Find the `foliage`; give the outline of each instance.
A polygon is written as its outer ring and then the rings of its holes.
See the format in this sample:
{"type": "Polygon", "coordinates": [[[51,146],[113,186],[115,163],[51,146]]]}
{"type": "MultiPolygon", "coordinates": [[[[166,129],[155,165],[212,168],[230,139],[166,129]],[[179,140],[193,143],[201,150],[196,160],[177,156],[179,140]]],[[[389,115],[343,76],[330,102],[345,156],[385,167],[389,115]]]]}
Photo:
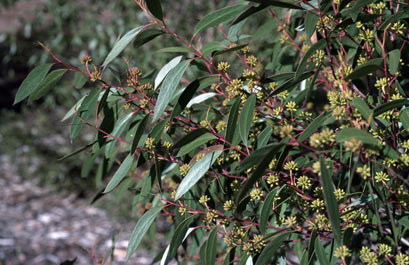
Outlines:
{"type": "MultiPolygon", "coordinates": [[[[101,158],[96,177],[107,183],[98,198],[118,188],[132,196],[136,206],[142,214],[130,239],[127,257],[131,256],[158,215],[166,217],[174,225],[169,246],[158,259],[164,265],[174,258],[183,263],[190,259],[202,264],[345,264],[409,264],[408,185],[407,180],[409,161],[407,78],[408,74],[408,4],[403,2],[341,1],[239,1],[220,8],[203,17],[198,23],[190,40],[186,40],[167,26],[167,11],[158,0],[136,0],[147,16],[146,23],[129,31],[113,45],[102,66],[95,65],[91,56],[81,57],[83,66],[77,67],[64,62],[46,46],[54,61],[53,70],[46,76],[28,76],[20,88],[18,100],[22,100],[44,88],[59,69],[65,69],[77,76],[85,76],[96,85],[65,116],[73,118],[70,136],[73,140],[80,134],[84,123],[96,130],[95,140],[85,148],[93,148],[92,159],[101,158]],[[153,36],[160,33],[180,44],[167,50],[185,55],[174,59],[160,69],[140,71],[133,59],[124,59],[122,66],[118,57],[132,42],[137,47],[156,40],[153,36]],[[201,40],[200,36],[210,29],[215,29],[215,41],[201,40]],[[250,27],[254,17],[263,17],[267,20],[261,27],[250,27]],[[267,44],[257,48],[256,41],[261,39],[267,44]]],[[[47,65],[33,70],[42,74],[47,65]]]]}

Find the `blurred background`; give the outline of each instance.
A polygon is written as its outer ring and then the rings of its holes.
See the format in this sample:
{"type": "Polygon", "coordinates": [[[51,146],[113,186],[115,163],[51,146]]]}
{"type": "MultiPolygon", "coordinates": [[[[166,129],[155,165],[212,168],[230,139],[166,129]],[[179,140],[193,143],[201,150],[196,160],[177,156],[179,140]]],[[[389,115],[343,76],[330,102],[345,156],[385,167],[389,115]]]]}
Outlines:
{"type": "MultiPolygon", "coordinates": [[[[96,137],[92,129],[85,129],[74,142],[70,142],[69,133],[70,120],[61,121],[65,114],[92,86],[85,80],[74,80],[73,76],[67,75],[49,95],[29,105],[25,101],[13,106],[15,94],[23,79],[36,66],[53,60],[36,42],[44,43],[57,56],[77,67],[81,67],[81,56],[89,54],[97,66],[101,64],[117,39],[131,29],[147,22],[147,18],[132,0],[95,1],[91,0],[66,1],[60,0],[0,0],[0,264],[60,264],[67,260],[76,260],[76,264],[125,264],[125,256],[128,238],[135,224],[135,218],[131,211],[132,202],[125,200],[120,195],[106,196],[91,207],[90,202],[101,187],[93,178],[82,177],[98,170],[98,160],[87,161],[87,151],[62,161],[57,160],[90,142],[96,137]],[[81,89],[76,88],[78,83],[86,83],[81,89]]],[[[167,26],[189,39],[200,17],[233,1],[213,1],[188,0],[170,1],[162,0],[167,26]]],[[[159,68],[179,54],[160,52],[165,39],[167,47],[179,45],[170,36],[159,36],[158,40],[136,49],[129,46],[123,55],[144,72],[159,68]]],[[[151,230],[152,240],[144,242],[146,251],[138,252],[135,258],[127,264],[150,264],[154,259],[148,249],[164,249],[166,245],[165,235],[170,225],[164,221],[156,230],[162,233],[159,237],[151,230]]],[[[211,41],[215,33],[210,30],[201,38],[211,41]]],[[[124,63],[116,60],[119,65],[124,69],[124,63]]]]}

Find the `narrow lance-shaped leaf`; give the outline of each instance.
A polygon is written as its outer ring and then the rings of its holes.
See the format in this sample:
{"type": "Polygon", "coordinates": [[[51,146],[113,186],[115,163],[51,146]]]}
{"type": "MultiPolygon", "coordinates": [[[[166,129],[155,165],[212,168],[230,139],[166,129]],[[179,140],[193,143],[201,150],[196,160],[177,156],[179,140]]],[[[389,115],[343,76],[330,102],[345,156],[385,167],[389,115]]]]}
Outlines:
{"type": "Polygon", "coordinates": [[[220,155],[221,155],[222,151],[218,149],[218,151],[211,152],[194,164],[185,177],[184,177],[177,190],[175,198],[175,201],[179,200],[182,196],[194,186],[205,174],[213,164],[220,155]]]}
{"type": "MultiPolygon", "coordinates": [[[[272,211],[271,212],[271,208],[273,204],[275,195],[279,193],[279,190],[277,186],[276,188],[271,191],[267,196],[263,204],[262,209],[260,213],[259,224],[260,224],[259,228],[262,234],[264,235],[266,231],[267,221],[268,223],[268,218],[272,211]]],[[[280,190],[282,189],[281,187],[280,190]]]]}
{"type": "Polygon", "coordinates": [[[400,107],[409,105],[409,100],[407,99],[396,99],[398,100],[391,101],[386,103],[379,106],[374,109],[374,117],[378,116],[387,111],[394,108],[400,108],[400,107]]]}
{"type": "Polygon", "coordinates": [[[169,72],[179,64],[182,58],[182,56],[179,56],[174,58],[162,67],[160,71],[158,73],[155,79],[154,84],[154,89],[156,90],[162,82],[169,72]]]}
{"type": "Polygon", "coordinates": [[[208,239],[206,243],[205,263],[205,265],[214,265],[216,260],[217,240],[217,231],[218,227],[216,226],[212,231],[210,234],[208,239]]]}
{"type": "Polygon", "coordinates": [[[330,264],[330,263],[327,257],[321,241],[319,237],[318,236],[315,240],[315,252],[318,260],[320,264],[321,265],[326,265],[330,264]]]}
{"type": "Polygon", "coordinates": [[[259,149],[265,146],[268,142],[272,134],[273,130],[274,129],[270,126],[268,127],[267,127],[260,133],[258,138],[257,141],[257,149],[259,149]]]}
{"type": "Polygon", "coordinates": [[[271,259],[275,256],[275,252],[280,248],[285,239],[291,232],[286,232],[286,233],[279,235],[272,240],[270,242],[263,250],[260,254],[256,261],[255,265],[261,265],[268,264],[271,259]]]}
{"type": "Polygon", "coordinates": [[[334,194],[332,180],[331,176],[324,159],[321,155],[320,159],[320,163],[321,177],[323,188],[324,199],[327,211],[330,221],[335,240],[338,245],[342,245],[341,241],[340,218],[338,205],[334,194]]]}
{"type": "Polygon", "coordinates": [[[246,101],[240,114],[239,127],[239,132],[242,140],[245,145],[247,145],[247,141],[251,126],[253,120],[253,116],[255,108],[256,102],[256,95],[252,94],[246,101]]]}
{"type": "MultiPolygon", "coordinates": [[[[131,112],[124,116],[116,123],[114,128],[111,134],[112,136],[119,137],[125,129],[126,127],[130,121],[133,115],[133,113],[131,112]]],[[[113,149],[117,141],[116,139],[112,139],[114,140],[110,142],[106,145],[105,150],[105,155],[106,157],[110,157],[113,152],[113,149]]]]}
{"type": "Polygon", "coordinates": [[[247,1],[259,3],[265,5],[269,5],[273,6],[286,8],[293,9],[304,9],[303,7],[299,6],[286,2],[274,0],[245,0],[247,1]]]}
{"type": "Polygon", "coordinates": [[[109,182],[104,191],[104,193],[107,193],[111,191],[119,184],[129,171],[132,165],[134,157],[132,154],[128,154],[128,155],[124,160],[112,178],[109,182]]]}
{"type": "Polygon", "coordinates": [[[215,136],[209,133],[205,133],[207,134],[202,135],[191,142],[183,146],[180,150],[176,156],[176,157],[180,157],[188,153],[198,147],[216,138],[215,136]]]}
{"type": "Polygon", "coordinates": [[[241,99],[239,98],[237,98],[230,110],[228,118],[227,126],[226,131],[226,141],[230,143],[232,142],[234,134],[236,130],[236,128],[238,117],[238,113],[241,99]]]}
{"type": "Polygon", "coordinates": [[[152,122],[156,122],[165,110],[171,99],[184,73],[188,67],[190,62],[191,61],[187,60],[182,62],[170,71],[163,82],[156,104],[155,109],[153,120],[152,122]]]}
{"type": "Polygon", "coordinates": [[[133,154],[135,151],[138,145],[139,141],[143,134],[146,127],[147,126],[150,115],[149,112],[139,123],[136,129],[133,140],[130,153],[133,154]]]}
{"type": "Polygon", "coordinates": [[[135,227],[130,238],[128,247],[127,252],[126,258],[129,259],[135,251],[139,245],[142,239],[152,224],[156,217],[162,209],[162,207],[160,206],[156,206],[148,211],[140,218],[135,227]]]}
{"type": "Polygon", "coordinates": [[[308,139],[318,128],[322,126],[322,125],[325,121],[330,115],[332,113],[328,112],[324,112],[316,118],[314,120],[303,132],[298,138],[298,141],[302,142],[308,139]]]}
{"type": "Polygon", "coordinates": [[[196,104],[198,104],[207,100],[217,95],[217,93],[211,92],[207,92],[209,93],[204,93],[200,95],[197,96],[191,100],[189,102],[186,107],[189,108],[193,105],[196,104]]]}
{"type": "Polygon", "coordinates": [[[379,66],[383,61],[383,59],[381,58],[378,58],[370,60],[369,61],[355,68],[354,71],[345,78],[346,81],[360,78],[366,76],[371,73],[375,72],[379,67],[379,66]]]}
{"type": "Polygon", "coordinates": [[[404,128],[408,130],[409,130],[409,109],[404,109],[400,112],[399,116],[400,120],[402,123],[404,128]]]}
{"type": "Polygon", "coordinates": [[[364,131],[354,128],[344,128],[337,134],[336,139],[337,142],[341,142],[348,141],[354,138],[355,139],[360,141],[365,144],[368,144],[377,145],[379,141],[370,134],[364,131]]]}
{"type": "Polygon", "coordinates": [[[172,112],[170,120],[172,120],[178,115],[182,112],[199,87],[200,86],[200,82],[199,80],[195,80],[188,85],[180,96],[177,103],[174,108],[172,112]]]}
{"type": "Polygon", "coordinates": [[[105,67],[117,57],[126,47],[146,26],[140,26],[138,27],[133,29],[126,33],[114,46],[110,52],[107,56],[102,66],[105,67]]]}
{"type": "Polygon", "coordinates": [[[77,111],[77,113],[74,118],[71,127],[71,138],[73,139],[78,136],[78,135],[84,124],[82,120],[80,119],[87,120],[93,112],[95,108],[98,98],[99,94],[99,90],[95,87],[84,99],[81,105],[77,111]]]}
{"type": "Polygon", "coordinates": [[[42,80],[40,84],[30,96],[29,99],[29,103],[38,99],[45,95],[52,89],[56,86],[57,83],[63,76],[68,70],[66,69],[59,69],[53,71],[49,74],[42,80]]]}
{"type": "Polygon", "coordinates": [[[13,104],[17,104],[23,100],[27,97],[31,95],[40,84],[48,72],[52,65],[53,64],[44,64],[34,68],[28,75],[22,83],[19,88],[16,95],[15,100],[13,104]]]}
{"type": "Polygon", "coordinates": [[[199,22],[194,31],[194,35],[196,35],[202,31],[211,27],[216,26],[222,23],[228,22],[235,18],[246,6],[247,5],[241,4],[237,4],[239,5],[230,6],[220,9],[211,13],[205,17],[199,22]]]}

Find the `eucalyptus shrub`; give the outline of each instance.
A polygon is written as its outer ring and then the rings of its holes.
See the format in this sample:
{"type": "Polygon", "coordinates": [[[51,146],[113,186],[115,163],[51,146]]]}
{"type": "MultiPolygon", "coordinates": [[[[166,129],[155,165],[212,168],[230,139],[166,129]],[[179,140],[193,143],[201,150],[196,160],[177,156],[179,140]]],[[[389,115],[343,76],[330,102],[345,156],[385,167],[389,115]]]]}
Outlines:
{"type": "Polygon", "coordinates": [[[131,236],[127,253],[128,259],[139,246],[144,235],[160,215],[173,225],[169,246],[155,258],[165,265],[174,258],[183,265],[190,261],[196,264],[383,264],[409,265],[408,153],[409,103],[406,92],[409,80],[408,35],[409,10],[407,1],[336,0],[284,2],[272,0],[238,1],[208,14],[198,22],[190,39],[181,36],[166,25],[166,15],[159,0],[135,0],[136,4],[148,15],[146,24],[132,29],[118,40],[101,65],[94,65],[90,56],[84,56],[79,67],[67,64],[45,46],[55,62],[36,67],[28,76],[19,89],[15,102],[35,100],[47,94],[63,76],[70,72],[93,81],[96,86],[67,113],[66,118],[72,117],[71,138],[77,138],[85,124],[96,130],[95,140],[67,157],[88,149],[90,159],[101,158],[96,176],[107,183],[94,200],[117,190],[127,192],[123,199],[131,200],[140,217],[131,236]],[[164,34],[180,43],[177,47],[165,47],[166,51],[183,54],[173,58],[158,71],[138,68],[138,62],[123,58],[122,68],[109,67],[130,43],[137,48],[155,39],[158,34],[164,34]],[[201,36],[212,28],[215,38],[202,41],[201,36]],[[265,20],[263,25],[253,29],[250,23],[265,20]],[[117,77],[110,80],[103,78],[108,71],[117,77]],[[241,32],[242,25],[248,25],[249,32],[241,32]]]}

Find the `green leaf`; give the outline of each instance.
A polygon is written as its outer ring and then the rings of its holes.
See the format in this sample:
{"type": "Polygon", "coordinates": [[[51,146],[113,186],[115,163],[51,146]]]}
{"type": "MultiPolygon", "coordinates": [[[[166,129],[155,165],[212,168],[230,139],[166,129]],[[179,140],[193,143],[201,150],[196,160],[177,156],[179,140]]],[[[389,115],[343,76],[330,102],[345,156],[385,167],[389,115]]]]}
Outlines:
{"type": "Polygon", "coordinates": [[[401,111],[400,112],[399,117],[400,121],[403,125],[403,127],[407,130],[409,130],[409,109],[406,108],[401,111]]]}
{"type": "Polygon", "coordinates": [[[134,157],[133,154],[128,154],[126,158],[124,160],[107,185],[104,191],[104,193],[107,193],[113,190],[123,179],[126,176],[130,169],[132,165],[134,157]]]}
{"type": "Polygon", "coordinates": [[[230,48],[215,52],[213,55],[213,57],[215,57],[219,55],[233,52],[241,49],[247,46],[249,44],[244,44],[240,45],[230,48]]]}
{"type": "Polygon", "coordinates": [[[58,161],[62,161],[79,153],[80,153],[85,150],[91,147],[96,143],[97,143],[97,140],[95,140],[95,141],[80,148],[74,151],[73,152],[63,156],[64,157],[58,158],[58,161]]]}
{"type": "MultiPolygon", "coordinates": [[[[271,210],[274,200],[275,195],[279,193],[278,187],[276,187],[268,194],[263,204],[262,209],[260,213],[259,220],[259,228],[263,236],[264,235],[265,235],[267,223],[269,217],[272,212],[271,210]]],[[[281,187],[280,190],[282,189],[281,187]]]]}
{"type": "Polygon", "coordinates": [[[379,26],[378,30],[382,31],[386,29],[387,26],[404,18],[405,18],[409,17],[409,14],[406,12],[401,12],[403,11],[396,13],[398,14],[391,15],[385,19],[385,21],[379,26]]]}
{"type": "Polygon", "coordinates": [[[146,0],[147,7],[150,12],[157,18],[161,20],[163,20],[163,14],[160,0],[146,0]]]}
{"type": "Polygon", "coordinates": [[[409,105],[409,100],[407,99],[400,99],[392,101],[386,103],[379,106],[374,109],[374,117],[376,117],[389,110],[395,108],[399,108],[405,105],[409,105]]]}
{"type": "Polygon", "coordinates": [[[400,218],[398,222],[399,224],[405,226],[408,230],[409,228],[409,216],[405,216],[401,218],[400,218]]]}
{"type": "Polygon", "coordinates": [[[13,104],[14,105],[20,102],[33,93],[40,84],[48,72],[52,65],[53,64],[44,64],[34,68],[28,75],[22,83],[19,88],[16,95],[15,100],[13,104]]]}
{"type": "Polygon", "coordinates": [[[337,142],[341,142],[348,141],[354,138],[354,139],[362,141],[362,143],[367,144],[374,145],[378,145],[378,140],[375,138],[370,134],[364,131],[354,128],[343,128],[336,136],[336,140],[337,142]]]}
{"type": "Polygon", "coordinates": [[[71,138],[73,139],[78,136],[78,135],[84,124],[81,119],[86,120],[90,117],[94,110],[98,99],[99,93],[99,89],[95,88],[84,98],[84,99],[75,116],[72,123],[71,128],[71,138]]]}
{"type": "Polygon", "coordinates": [[[330,264],[330,263],[327,257],[321,241],[319,237],[318,236],[315,240],[315,252],[318,260],[320,264],[321,265],[326,265],[330,264]]]}
{"type": "Polygon", "coordinates": [[[253,116],[255,108],[256,102],[256,95],[252,94],[246,101],[244,105],[240,114],[239,125],[239,130],[240,136],[244,144],[247,145],[248,136],[250,131],[251,125],[253,120],[253,116]]]}
{"type": "Polygon", "coordinates": [[[246,6],[247,5],[241,4],[226,7],[215,11],[211,13],[205,17],[199,22],[194,31],[194,35],[196,35],[202,31],[207,29],[211,27],[219,25],[219,24],[228,22],[235,18],[239,13],[243,11],[246,6]]]}
{"type": "Polygon", "coordinates": [[[166,34],[166,32],[162,30],[158,29],[146,29],[139,34],[137,39],[134,41],[133,46],[134,48],[138,48],[142,46],[146,43],[152,40],[161,35],[166,34]]]}
{"type": "Polygon", "coordinates": [[[205,133],[207,134],[202,135],[191,142],[183,146],[180,150],[176,156],[176,157],[180,157],[186,154],[200,146],[216,138],[215,136],[209,133],[205,133]]]}
{"type": "Polygon", "coordinates": [[[299,76],[301,77],[294,79],[296,80],[290,80],[281,85],[277,88],[271,93],[271,96],[277,95],[282,92],[287,90],[289,92],[294,88],[300,83],[304,80],[308,78],[314,74],[313,70],[308,72],[304,72],[304,73],[299,76]]]}
{"type": "Polygon", "coordinates": [[[308,61],[315,52],[324,48],[327,44],[326,39],[324,38],[315,43],[305,54],[301,62],[298,67],[295,75],[295,79],[299,78],[303,73],[306,67],[308,61]]]}
{"type": "Polygon", "coordinates": [[[298,141],[302,142],[308,139],[317,129],[321,127],[326,120],[327,120],[329,116],[330,118],[331,112],[324,112],[314,119],[314,120],[303,132],[298,138],[298,141]]]}
{"type": "Polygon", "coordinates": [[[317,234],[316,230],[313,230],[310,235],[310,238],[308,246],[308,261],[310,261],[306,264],[313,264],[313,257],[315,248],[314,243],[315,245],[315,239],[317,238],[317,234]]]}
{"type": "Polygon", "coordinates": [[[319,19],[319,18],[317,15],[312,12],[308,12],[306,16],[305,17],[305,28],[308,39],[310,39],[314,32],[316,28],[317,23],[319,19]]]}
{"type": "Polygon", "coordinates": [[[172,120],[182,112],[190,101],[198,89],[200,85],[200,82],[197,78],[196,80],[192,82],[188,85],[180,96],[177,103],[174,108],[171,115],[170,120],[172,120]]]}
{"type": "Polygon", "coordinates": [[[191,217],[184,219],[181,223],[179,223],[174,232],[169,246],[168,258],[173,258],[176,256],[178,247],[181,245],[184,240],[187,231],[192,221],[191,217]]]}
{"type": "Polygon", "coordinates": [[[186,107],[186,108],[190,108],[192,105],[201,103],[213,97],[218,95],[217,93],[213,92],[207,92],[209,93],[204,93],[197,96],[189,101],[186,107]]]}
{"type": "Polygon", "coordinates": [[[290,3],[280,1],[272,0],[245,0],[247,1],[254,2],[266,5],[270,5],[271,6],[287,8],[292,9],[301,9],[299,10],[305,9],[301,7],[290,3]]]}
{"type": "Polygon", "coordinates": [[[152,224],[156,217],[162,209],[162,207],[160,206],[156,206],[148,211],[140,218],[135,227],[132,233],[128,246],[126,258],[129,260],[132,255],[135,251],[140,243],[142,239],[152,224]]]}
{"type": "Polygon", "coordinates": [[[203,56],[206,56],[205,57],[209,55],[214,51],[219,50],[224,48],[224,45],[222,43],[218,42],[211,42],[209,43],[208,43],[201,48],[201,53],[202,51],[203,56]]]}
{"type": "Polygon", "coordinates": [[[129,43],[133,41],[133,39],[147,26],[140,26],[138,27],[133,29],[126,33],[114,46],[110,52],[107,56],[102,66],[105,67],[117,57],[126,47],[129,43]]]}
{"type": "Polygon", "coordinates": [[[401,53],[399,49],[394,49],[396,50],[393,50],[389,53],[387,61],[390,73],[393,74],[395,74],[397,71],[399,67],[401,55],[401,53]]]}
{"type": "Polygon", "coordinates": [[[267,126],[259,135],[257,141],[257,149],[259,149],[265,146],[268,142],[272,134],[273,130],[274,129],[270,126],[267,126]]]}
{"type": "Polygon", "coordinates": [[[61,121],[64,121],[71,117],[71,116],[75,114],[75,109],[79,109],[79,108],[82,104],[82,103],[86,96],[84,96],[78,100],[76,104],[66,113],[61,121]]]}
{"type": "Polygon", "coordinates": [[[341,238],[340,221],[339,210],[337,202],[334,194],[333,185],[332,181],[331,174],[328,169],[324,159],[321,155],[320,160],[321,182],[322,180],[324,199],[327,210],[328,215],[331,225],[335,240],[339,246],[342,245],[341,238]]]}
{"type": "Polygon", "coordinates": [[[193,165],[190,169],[186,176],[184,177],[177,190],[175,198],[175,201],[179,200],[182,196],[194,186],[205,174],[221,154],[222,152],[221,150],[217,150],[212,152],[208,154],[193,165]]]}
{"type": "Polygon", "coordinates": [[[38,99],[45,95],[52,89],[56,86],[57,83],[68,70],[64,69],[59,69],[53,71],[49,74],[42,80],[40,84],[30,96],[28,102],[29,103],[38,99]]]}
{"type": "Polygon", "coordinates": [[[164,112],[174,93],[184,73],[188,67],[190,62],[191,61],[187,60],[182,62],[170,71],[164,80],[161,88],[159,94],[156,104],[155,109],[153,120],[152,122],[156,122],[159,118],[164,112]]]}
{"type": "Polygon", "coordinates": [[[165,47],[167,48],[163,48],[156,51],[159,53],[189,53],[193,51],[189,48],[185,47],[165,47]]]}
{"type": "Polygon", "coordinates": [[[106,104],[107,99],[111,91],[109,90],[112,88],[106,88],[101,99],[99,105],[98,103],[98,107],[97,114],[99,114],[102,109],[103,109],[106,104]]]}
{"type": "Polygon", "coordinates": [[[179,64],[182,58],[182,56],[179,56],[174,58],[162,67],[160,71],[158,73],[155,79],[154,84],[155,84],[154,87],[155,91],[158,88],[169,72],[179,64]]]}
{"type": "MultiPolygon", "coordinates": [[[[371,115],[371,110],[364,100],[360,98],[356,97],[351,102],[352,106],[354,106],[360,113],[364,118],[367,122],[368,121],[371,115]]],[[[370,122],[373,123],[373,121],[370,122]]]]}
{"type": "Polygon", "coordinates": [[[273,143],[256,150],[253,152],[251,154],[241,161],[240,165],[239,172],[242,172],[254,166],[260,162],[264,157],[264,156],[270,152],[271,148],[273,148],[278,144],[274,143],[273,143]]]}
{"type": "Polygon", "coordinates": [[[227,142],[232,143],[233,137],[236,131],[236,127],[238,118],[238,114],[241,100],[240,97],[238,97],[231,108],[229,114],[226,131],[226,140],[227,142]]]}
{"type": "Polygon", "coordinates": [[[279,144],[273,144],[269,146],[270,151],[262,158],[260,162],[257,166],[253,173],[250,177],[245,183],[239,191],[236,197],[236,203],[238,204],[244,197],[248,195],[248,192],[259,179],[259,178],[263,176],[264,172],[273,158],[274,158],[277,153],[281,148],[284,145],[281,143],[279,144]]]}
{"type": "MultiPolygon", "coordinates": [[[[130,121],[133,115],[133,113],[131,112],[124,116],[119,120],[117,122],[111,134],[111,135],[115,137],[119,137],[123,132],[130,121]]],[[[116,139],[112,139],[114,140],[110,142],[106,145],[105,150],[105,157],[107,157],[107,158],[111,156],[113,152],[113,149],[117,141],[116,139]]]]}
{"type": "Polygon", "coordinates": [[[269,263],[270,260],[275,256],[275,252],[280,248],[285,239],[291,232],[286,232],[286,233],[279,235],[270,241],[270,242],[263,250],[260,254],[256,261],[255,265],[263,265],[269,263]]]}
{"type": "Polygon", "coordinates": [[[370,60],[369,61],[355,68],[355,70],[345,78],[346,81],[351,80],[358,79],[362,77],[366,76],[371,73],[374,73],[379,67],[383,60],[382,58],[378,58],[370,60]]]}
{"type": "Polygon", "coordinates": [[[145,116],[139,123],[136,129],[134,136],[130,153],[133,154],[138,146],[138,144],[148,124],[148,123],[150,115],[149,113],[145,115],[145,116]]]}
{"type": "Polygon", "coordinates": [[[171,151],[173,151],[173,150],[181,147],[187,144],[204,134],[209,132],[208,130],[203,128],[199,128],[191,132],[182,138],[172,146],[171,151]]]}
{"type": "Polygon", "coordinates": [[[212,231],[210,234],[208,239],[206,243],[205,256],[205,264],[203,265],[214,265],[216,260],[217,240],[217,231],[218,227],[216,226],[212,231]]]}
{"type": "Polygon", "coordinates": [[[269,5],[262,4],[258,6],[251,6],[248,8],[235,19],[232,23],[232,25],[234,25],[244,20],[250,16],[255,14],[261,11],[262,10],[266,9],[268,6],[269,5]]]}
{"type": "Polygon", "coordinates": [[[74,78],[73,82],[74,88],[79,89],[83,87],[88,80],[87,76],[79,72],[74,72],[74,78]]]}

